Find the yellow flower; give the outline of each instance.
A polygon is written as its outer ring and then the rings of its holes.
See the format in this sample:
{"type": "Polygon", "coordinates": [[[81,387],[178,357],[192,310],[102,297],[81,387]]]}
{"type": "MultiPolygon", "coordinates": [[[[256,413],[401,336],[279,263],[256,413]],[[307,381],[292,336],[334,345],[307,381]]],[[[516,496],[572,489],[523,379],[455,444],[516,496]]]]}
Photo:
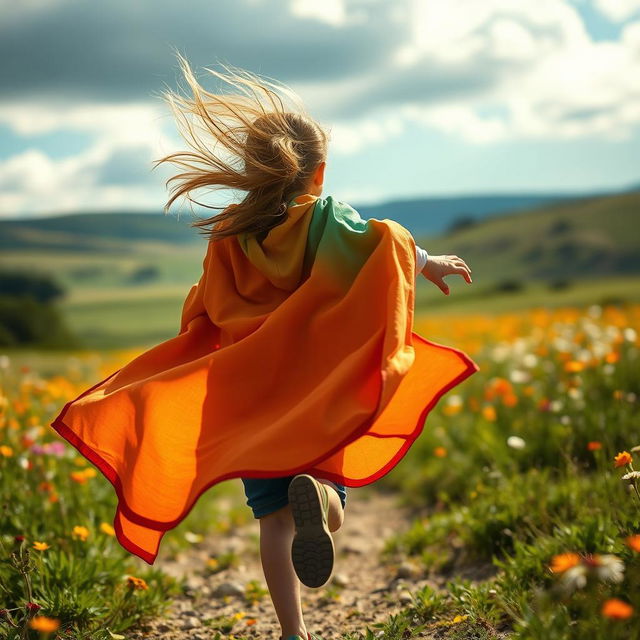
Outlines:
{"type": "Polygon", "coordinates": [[[82,526],[74,526],[72,534],[75,537],[79,537],[82,541],[86,540],[89,534],[89,531],[86,527],[82,526]]]}
{"type": "Polygon", "coordinates": [[[579,361],[573,361],[571,360],[566,362],[564,367],[565,371],[574,373],[582,371],[585,367],[584,363],[579,361]]]}
{"type": "Polygon", "coordinates": [[[631,463],[633,459],[630,453],[626,451],[624,451],[617,454],[614,459],[614,463],[616,468],[626,465],[631,463]]]}
{"type": "Polygon", "coordinates": [[[60,621],[57,619],[44,616],[34,616],[29,622],[30,628],[43,632],[52,632],[57,630],[60,625],[60,621]]]}
{"type": "Polygon", "coordinates": [[[463,621],[468,618],[468,615],[457,615],[453,618],[452,623],[453,624],[457,624],[463,621]]]}
{"type": "Polygon", "coordinates": [[[115,536],[115,532],[113,527],[107,523],[105,522],[104,522],[100,524],[100,530],[108,535],[115,536]]]}
{"type": "Polygon", "coordinates": [[[246,613],[244,612],[239,612],[233,615],[234,620],[235,619],[238,620],[246,616],[246,613]]]}
{"type": "Polygon", "coordinates": [[[37,550],[42,551],[47,549],[51,547],[46,542],[34,541],[33,548],[37,550]]]}
{"type": "Polygon", "coordinates": [[[6,457],[9,457],[13,455],[13,450],[10,446],[4,445],[0,445],[0,454],[1,454],[6,457]]]}

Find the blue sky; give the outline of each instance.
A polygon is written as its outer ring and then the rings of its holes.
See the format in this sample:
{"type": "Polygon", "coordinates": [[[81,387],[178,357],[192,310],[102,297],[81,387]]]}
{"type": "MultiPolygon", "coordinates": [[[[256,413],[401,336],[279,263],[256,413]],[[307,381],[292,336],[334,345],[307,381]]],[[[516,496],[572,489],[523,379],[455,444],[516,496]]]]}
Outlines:
{"type": "MultiPolygon", "coordinates": [[[[514,192],[586,192],[622,189],[640,182],[640,0],[539,0],[525,3],[512,0],[291,0],[187,0],[179,5],[161,0],[114,0],[101,4],[70,0],[0,1],[0,218],[28,217],[76,211],[161,210],[169,195],[164,181],[174,172],[168,164],[152,171],[153,159],[186,148],[167,106],[158,96],[162,89],[184,87],[173,48],[187,57],[204,87],[216,89],[205,69],[224,61],[286,83],[300,95],[309,111],[332,133],[323,193],[357,204],[422,196],[514,192]]],[[[230,201],[229,194],[193,194],[198,200],[214,204],[230,201]]],[[[175,212],[189,210],[188,202],[178,200],[171,209],[175,212]]]]}

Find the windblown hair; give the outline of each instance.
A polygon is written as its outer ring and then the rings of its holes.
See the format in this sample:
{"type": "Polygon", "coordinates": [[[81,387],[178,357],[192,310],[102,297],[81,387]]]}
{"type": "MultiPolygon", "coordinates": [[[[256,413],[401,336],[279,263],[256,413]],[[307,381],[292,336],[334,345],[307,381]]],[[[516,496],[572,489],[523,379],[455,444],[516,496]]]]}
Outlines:
{"type": "Polygon", "coordinates": [[[210,209],[225,209],[220,214],[191,223],[192,227],[211,228],[204,232],[212,239],[221,238],[243,232],[265,236],[268,231],[286,219],[287,204],[294,194],[303,193],[316,168],[326,159],[329,136],[317,122],[307,114],[301,100],[293,90],[281,83],[276,84],[246,70],[223,64],[226,74],[206,68],[211,74],[238,89],[238,94],[210,93],[197,82],[186,59],[178,53],[181,70],[193,92],[193,99],[168,91],[162,92],[178,122],[186,123],[186,135],[180,131],[193,151],[182,151],[165,156],[155,162],[154,168],[163,162],[169,161],[188,170],[168,178],[165,185],[178,180],[164,209],[165,215],[176,198],[186,194],[190,201],[210,209]],[[222,208],[203,204],[191,198],[190,191],[202,187],[239,189],[248,193],[240,203],[222,208]],[[189,120],[188,115],[196,116],[198,126],[210,140],[198,136],[189,120]],[[291,99],[293,109],[286,107],[279,93],[291,99]],[[215,150],[218,143],[229,157],[225,159],[215,150]]]}

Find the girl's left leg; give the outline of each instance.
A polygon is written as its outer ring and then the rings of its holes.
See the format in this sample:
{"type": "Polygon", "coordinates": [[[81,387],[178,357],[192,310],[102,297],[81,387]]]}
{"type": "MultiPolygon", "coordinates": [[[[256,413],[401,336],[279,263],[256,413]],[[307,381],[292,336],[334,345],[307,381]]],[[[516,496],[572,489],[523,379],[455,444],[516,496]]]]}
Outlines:
{"type": "Polygon", "coordinates": [[[290,635],[298,635],[304,638],[308,637],[303,617],[300,596],[300,583],[293,567],[291,556],[291,547],[295,531],[293,518],[291,512],[291,507],[288,503],[286,506],[260,518],[260,545],[261,559],[263,570],[273,604],[282,630],[281,634],[285,638],[290,635]]]}

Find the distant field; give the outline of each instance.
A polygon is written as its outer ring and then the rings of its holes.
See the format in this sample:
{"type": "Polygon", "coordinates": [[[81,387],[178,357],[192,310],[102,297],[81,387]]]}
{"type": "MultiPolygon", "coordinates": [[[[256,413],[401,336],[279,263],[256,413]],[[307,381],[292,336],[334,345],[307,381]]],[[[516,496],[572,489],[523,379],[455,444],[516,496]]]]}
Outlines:
{"type": "MultiPolygon", "coordinates": [[[[114,288],[75,292],[62,306],[71,328],[93,348],[124,348],[156,344],[173,336],[178,332],[182,305],[189,289],[187,285],[141,287],[130,290],[114,288]]],[[[570,305],[580,307],[607,302],[640,302],[640,276],[610,278],[576,283],[566,290],[551,291],[541,283],[530,283],[523,292],[507,293],[488,293],[483,284],[474,282],[470,285],[450,275],[447,279],[451,288],[451,296],[445,296],[431,283],[421,278],[417,288],[415,312],[417,317],[424,315],[446,316],[452,314],[476,313],[495,314],[542,306],[551,308],[570,305]]]]}

